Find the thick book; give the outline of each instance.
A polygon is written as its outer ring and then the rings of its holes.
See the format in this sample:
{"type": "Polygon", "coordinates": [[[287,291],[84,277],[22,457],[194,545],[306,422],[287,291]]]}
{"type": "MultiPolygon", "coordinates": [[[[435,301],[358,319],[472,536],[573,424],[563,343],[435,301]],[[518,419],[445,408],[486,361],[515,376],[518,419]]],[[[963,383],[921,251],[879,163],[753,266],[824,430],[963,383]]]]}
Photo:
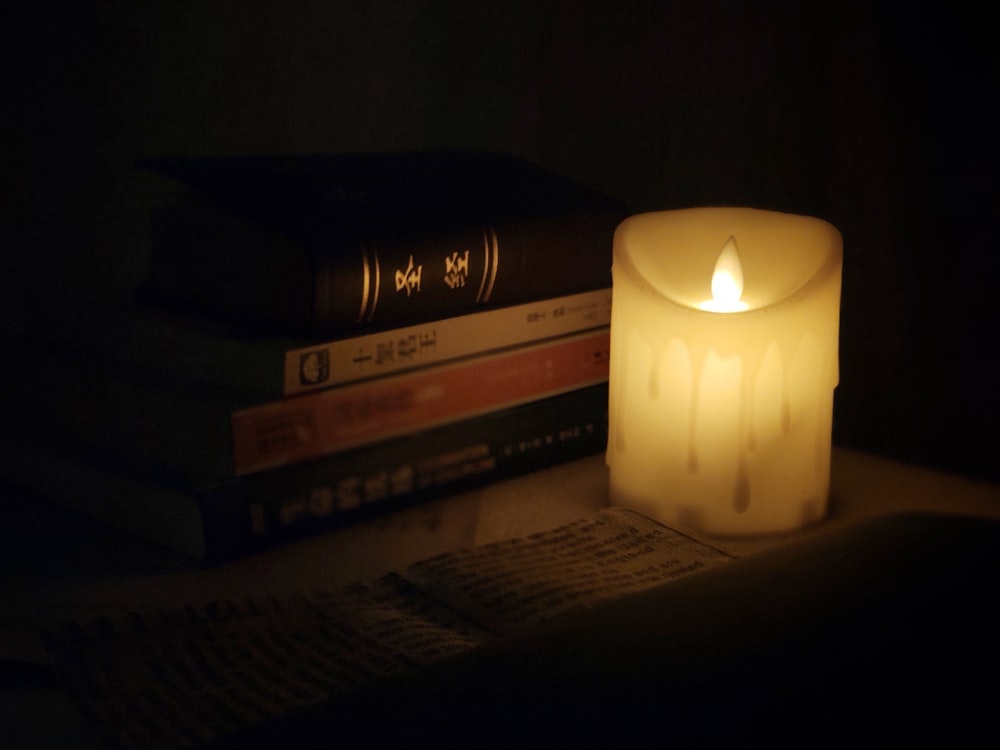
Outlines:
{"type": "Polygon", "coordinates": [[[234,474],[243,475],[332,453],[383,439],[546,398],[600,383],[608,380],[610,339],[608,326],[591,332],[564,337],[535,345],[519,347],[421,370],[256,405],[233,412],[231,419],[234,474]]]}
{"type": "Polygon", "coordinates": [[[439,320],[290,349],[283,353],[282,394],[290,395],[409,370],[527,344],[549,340],[569,334],[610,326],[611,288],[550,298],[512,306],[455,316],[439,320]]]}
{"type": "Polygon", "coordinates": [[[87,446],[140,475],[170,477],[181,483],[202,486],[351,449],[607,382],[609,329],[603,328],[426,368],[286,398],[262,400],[256,395],[198,383],[172,372],[124,366],[92,350],[10,342],[0,353],[0,415],[8,429],[54,441],[87,446]]]}
{"type": "Polygon", "coordinates": [[[611,289],[605,288],[352,336],[329,338],[300,338],[248,330],[217,320],[137,304],[58,299],[20,289],[9,289],[0,299],[0,305],[12,314],[5,320],[6,335],[74,348],[87,347],[117,367],[131,367],[172,373],[195,382],[256,394],[260,399],[272,399],[413,370],[515,346],[539,342],[610,325],[611,289]],[[26,310],[33,312],[30,316],[17,314],[26,310]]]}
{"type": "Polygon", "coordinates": [[[254,327],[316,335],[393,327],[491,308],[609,287],[613,231],[627,213],[620,204],[591,189],[518,158],[494,152],[448,152],[241,157],[166,158],[143,161],[140,166],[166,180],[150,210],[150,262],[138,295],[147,302],[226,318],[254,327]]]}
{"type": "Polygon", "coordinates": [[[22,430],[0,434],[4,477],[29,491],[84,512],[112,526],[211,565],[338,528],[378,514],[599,452],[607,446],[607,386],[606,382],[548,398],[285,467],[225,481],[197,484],[176,475],[147,473],[94,446],[22,430]]]}

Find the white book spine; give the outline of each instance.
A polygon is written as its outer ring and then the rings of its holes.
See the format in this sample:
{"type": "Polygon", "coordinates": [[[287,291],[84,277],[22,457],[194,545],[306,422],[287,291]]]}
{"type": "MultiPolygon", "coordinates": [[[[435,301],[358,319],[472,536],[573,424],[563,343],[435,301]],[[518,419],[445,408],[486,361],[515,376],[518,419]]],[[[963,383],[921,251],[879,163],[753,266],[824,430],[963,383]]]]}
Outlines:
{"type": "Polygon", "coordinates": [[[289,350],[284,357],[284,395],[288,396],[400,372],[597,328],[610,325],[611,289],[603,289],[460,316],[289,350]]]}

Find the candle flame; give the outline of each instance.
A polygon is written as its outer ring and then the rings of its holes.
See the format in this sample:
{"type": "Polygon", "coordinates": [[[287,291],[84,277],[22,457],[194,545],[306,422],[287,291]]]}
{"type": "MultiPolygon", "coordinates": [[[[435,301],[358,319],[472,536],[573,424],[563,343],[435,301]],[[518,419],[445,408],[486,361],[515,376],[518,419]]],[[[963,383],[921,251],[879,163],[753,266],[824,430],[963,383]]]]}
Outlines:
{"type": "Polygon", "coordinates": [[[735,239],[731,235],[723,247],[716,264],[711,281],[711,287],[713,299],[701,303],[700,307],[705,310],[717,312],[734,312],[746,310],[748,305],[741,300],[743,288],[743,274],[735,239]]]}
{"type": "Polygon", "coordinates": [[[717,303],[731,304],[739,301],[742,294],[743,284],[743,274],[734,237],[730,237],[724,246],[717,261],[713,274],[711,286],[713,298],[717,303]]]}

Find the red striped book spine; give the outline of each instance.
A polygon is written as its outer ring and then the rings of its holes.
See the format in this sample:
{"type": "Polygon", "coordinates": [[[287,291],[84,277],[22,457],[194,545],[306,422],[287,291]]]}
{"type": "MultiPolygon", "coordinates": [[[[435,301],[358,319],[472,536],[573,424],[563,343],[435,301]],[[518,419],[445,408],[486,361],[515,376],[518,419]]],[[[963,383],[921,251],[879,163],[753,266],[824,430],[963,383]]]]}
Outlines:
{"type": "Polygon", "coordinates": [[[437,426],[567,392],[608,380],[609,328],[450,364],[289,398],[237,411],[232,416],[234,473],[243,475],[318,457],[430,427],[437,426]]]}

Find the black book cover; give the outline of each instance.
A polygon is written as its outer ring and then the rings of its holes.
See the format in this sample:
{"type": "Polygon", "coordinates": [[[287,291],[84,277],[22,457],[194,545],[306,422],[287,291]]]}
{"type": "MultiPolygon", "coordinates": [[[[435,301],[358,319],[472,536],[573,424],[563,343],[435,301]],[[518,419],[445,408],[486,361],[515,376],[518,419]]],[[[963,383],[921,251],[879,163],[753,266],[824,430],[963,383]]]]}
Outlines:
{"type": "Polygon", "coordinates": [[[514,156],[491,152],[446,151],[371,154],[146,159],[139,166],[170,179],[175,188],[154,204],[151,214],[151,255],[147,278],[139,291],[145,301],[213,314],[253,325],[311,334],[383,328],[609,286],[613,231],[627,213],[621,205],[595,191],[514,156]]]}
{"type": "MultiPolygon", "coordinates": [[[[607,383],[602,383],[557,396],[520,405],[307,461],[225,481],[198,482],[176,465],[151,466],[81,435],[67,435],[50,419],[33,426],[10,421],[0,432],[0,448],[5,456],[0,477],[21,490],[83,512],[116,528],[211,566],[452,493],[463,491],[603,451],[607,440],[607,383]]],[[[218,450],[205,436],[177,436],[204,450],[218,450]]]]}
{"type": "Polygon", "coordinates": [[[318,534],[405,507],[602,452],[607,444],[607,383],[602,383],[566,394],[521,405],[325,457],[240,478],[197,492],[203,526],[206,563],[216,564],[318,534]]]}

